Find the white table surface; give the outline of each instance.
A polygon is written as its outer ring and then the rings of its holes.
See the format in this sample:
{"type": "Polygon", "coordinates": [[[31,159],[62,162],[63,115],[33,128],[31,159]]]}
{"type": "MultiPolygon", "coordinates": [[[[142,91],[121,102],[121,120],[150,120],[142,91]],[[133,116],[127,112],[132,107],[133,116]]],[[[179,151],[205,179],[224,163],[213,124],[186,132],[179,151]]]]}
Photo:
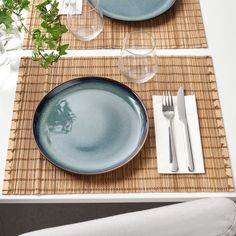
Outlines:
{"type": "MultiPolygon", "coordinates": [[[[236,44],[236,0],[200,0],[202,12],[208,43],[208,49],[163,49],[157,50],[159,55],[207,55],[212,56],[214,65],[223,115],[231,162],[234,178],[236,181],[236,105],[233,104],[236,102],[236,44]]],[[[31,56],[31,51],[20,51],[18,54],[18,59],[16,59],[16,53],[14,52],[8,55],[12,58],[11,66],[4,71],[0,70],[0,163],[0,203],[43,203],[102,202],[171,202],[184,201],[198,198],[209,197],[227,197],[236,200],[236,192],[228,193],[143,193],[121,194],[76,194],[58,195],[24,196],[8,196],[2,195],[2,191],[5,165],[6,160],[12,113],[18,72],[19,56],[31,56]]],[[[119,55],[120,50],[74,50],[69,52],[67,56],[80,56],[119,55]]]]}

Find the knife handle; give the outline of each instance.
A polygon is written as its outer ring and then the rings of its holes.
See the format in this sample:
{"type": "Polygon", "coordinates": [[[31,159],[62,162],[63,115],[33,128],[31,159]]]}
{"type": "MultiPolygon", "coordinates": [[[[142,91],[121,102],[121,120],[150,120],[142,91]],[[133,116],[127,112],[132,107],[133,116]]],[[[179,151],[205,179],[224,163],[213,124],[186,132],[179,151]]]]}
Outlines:
{"type": "Polygon", "coordinates": [[[185,122],[184,123],[185,130],[186,142],[187,149],[188,161],[188,168],[190,172],[193,172],[194,171],[194,167],[193,156],[191,142],[190,138],[189,129],[187,121],[185,122]]]}

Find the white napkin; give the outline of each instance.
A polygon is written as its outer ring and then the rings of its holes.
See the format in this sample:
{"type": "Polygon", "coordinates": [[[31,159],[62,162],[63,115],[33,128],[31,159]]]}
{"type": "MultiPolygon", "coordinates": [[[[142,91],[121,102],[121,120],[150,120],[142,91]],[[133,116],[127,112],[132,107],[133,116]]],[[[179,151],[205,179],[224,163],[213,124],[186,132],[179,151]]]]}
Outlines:
{"type": "Polygon", "coordinates": [[[59,15],[66,15],[68,13],[68,9],[69,3],[70,2],[73,7],[73,3],[77,8],[76,9],[76,13],[79,14],[83,13],[82,12],[82,8],[83,0],[58,0],[59,4],[59,15]]]}
{"type": "Polygon", "coordinates": [[[177,98],[173,96],[173,100],[175,109],[175,116],[173,121],[173,125],[175,144],[179,168],[179,172],[171,172],[170,168],[169,157],[169,143],[168,124],[168,120],[163,116],[162,109],[162,96],[153,96],[154,116],[155,132],[156,144],[158,167],[158,173],[172,174],[191,173],[205,173],[204,166],[201,141],[199,128],[198,117],[196,103],[196,99],[194,95],[189,96],[185,96],[186,110],[189,128],[191,142],[194,162],[195,172],[190,172],[188,169],[188,162],[186,145],[184,128],[183,123],[179,120],[177,106],[177,98]]]}

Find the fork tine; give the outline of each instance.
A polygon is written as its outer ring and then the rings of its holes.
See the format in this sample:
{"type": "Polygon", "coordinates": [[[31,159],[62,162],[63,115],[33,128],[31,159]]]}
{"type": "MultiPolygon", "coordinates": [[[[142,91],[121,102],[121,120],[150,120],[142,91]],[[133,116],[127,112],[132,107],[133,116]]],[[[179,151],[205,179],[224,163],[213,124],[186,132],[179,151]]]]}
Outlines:
{"type": "Polygon", "coordinates": [[[171,106],[171,96],[170,91],[167,92],[168,102],[168,106],[171,106]]]}
{"type": "Polygon", "coordinates": [[[168,106],[172,105],[170,103],[170,92],[169,91],[165,92],[167,93],[168,105],[168,106]]]}
{"type": "Polygon", "coordinates": [[[163,92],[162,97],[162,105],[165,106],[173,106],[173,98],[170,92],[171,91],[167,91],[167,90],[163,92]]]}
{"type": "Polygon", "coordinates": [[[162,98],[162,106],[165,106],[165,96],[163,91],[162,98]]]}
{"type": "Polygon", "coordinates": [[[166,90],[165,93],[166,106],[169,106],[168,93],[166,90]]]}
{"type": "Polygon", "coordinates": [[[170,91],[168,91],[168,96],[169,102],[169,106],[173,106],[173,101],[170,91]]]}
{"type": "Polygon", "coordinates": [[[171,106],[175,105],[173,103],[173,97],[171,95],[171,106]]]}

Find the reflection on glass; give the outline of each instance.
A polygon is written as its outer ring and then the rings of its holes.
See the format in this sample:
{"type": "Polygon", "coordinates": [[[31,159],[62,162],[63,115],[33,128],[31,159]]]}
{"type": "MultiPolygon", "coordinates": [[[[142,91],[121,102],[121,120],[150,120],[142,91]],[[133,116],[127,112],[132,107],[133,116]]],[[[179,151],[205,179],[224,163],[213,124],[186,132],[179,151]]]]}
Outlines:
{"type": "Polygon", "coordinates": [[[47,120],[48,128],[49,132],[58,133],[69,133],[72,129],[72,124],[73,122],[76,118],[76,116],[72,111],[70,107],[68,102],[65,100],[61,100],[55,107],[48,117],[48,122],[47,120]]]}

